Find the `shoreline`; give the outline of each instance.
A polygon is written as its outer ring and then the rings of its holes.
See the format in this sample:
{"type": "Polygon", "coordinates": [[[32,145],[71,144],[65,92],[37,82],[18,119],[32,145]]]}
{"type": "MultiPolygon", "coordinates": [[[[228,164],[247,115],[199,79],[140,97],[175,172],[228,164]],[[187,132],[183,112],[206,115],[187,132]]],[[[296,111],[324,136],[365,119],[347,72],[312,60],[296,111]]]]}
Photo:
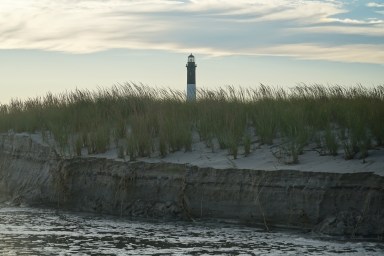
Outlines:
{"type": "Polygon", "coordinates": [[[39,206],[29,206],[25,205],[21,206],[15,206],[5,203],[0,203],[0,214],[4,212],[37,211],[45,212],[48,211],[58,215],[73,215],[78,216],[93,217],[107,220],[150,223],[160,224],[175,223],[181,223],[187,225],[196,225],[200,226],[213,225],[217,225],[234,227],[245,228],[254,228],[255,232],[263,232],[292,234],[301,236],[305,239],[313,239],[321,241],[340,242],[370,242],[379,243],[384,242],[384,238],[379,239],[376,237],[358,237],[360,236],[351,237],[340,235],[329,235],[315,232],[310,230],[306,230],[296,227],[274,226],[272,230],[265,230],[263,226],[259,224],[250,224],[234,220],[213,218],[211,219],[200,219],[198,218],[193,220],[183,219],[160,218],[143,217],[121,216],[109,214],[104,214],[92,212],[76,211],[64,209],[59,209],[52,207],[48,207],[43,205],[39,206]]]}

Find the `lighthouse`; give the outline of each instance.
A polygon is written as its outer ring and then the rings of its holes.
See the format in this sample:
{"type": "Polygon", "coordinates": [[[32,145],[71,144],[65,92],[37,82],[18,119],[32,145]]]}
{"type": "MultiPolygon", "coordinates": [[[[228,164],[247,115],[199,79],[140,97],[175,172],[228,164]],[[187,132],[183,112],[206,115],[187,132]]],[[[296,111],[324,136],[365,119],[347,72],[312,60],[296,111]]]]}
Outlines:
{"type": "Polygon", "coordinates": [[[191,53],[188,57],[188,63],[186,64],[187,70],[187,101],[195,101],[196,99],[196,72],[195,72],[197,65],[196,67],[194,57],[191,53]]]}

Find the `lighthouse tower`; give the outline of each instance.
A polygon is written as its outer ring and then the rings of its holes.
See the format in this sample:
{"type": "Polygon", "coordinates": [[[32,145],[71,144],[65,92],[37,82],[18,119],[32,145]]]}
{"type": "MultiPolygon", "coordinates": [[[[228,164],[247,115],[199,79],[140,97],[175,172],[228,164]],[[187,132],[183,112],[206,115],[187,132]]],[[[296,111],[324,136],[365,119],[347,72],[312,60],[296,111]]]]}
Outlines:
{"type": "Polygon", "coordinates": [[[194,57],[191,53],[188,57],[188,62],[186,66],[187,68],[187,101],[195,101],[196,99],[196,72],[195,72],[197,65],[196,67],[194,57]]]}

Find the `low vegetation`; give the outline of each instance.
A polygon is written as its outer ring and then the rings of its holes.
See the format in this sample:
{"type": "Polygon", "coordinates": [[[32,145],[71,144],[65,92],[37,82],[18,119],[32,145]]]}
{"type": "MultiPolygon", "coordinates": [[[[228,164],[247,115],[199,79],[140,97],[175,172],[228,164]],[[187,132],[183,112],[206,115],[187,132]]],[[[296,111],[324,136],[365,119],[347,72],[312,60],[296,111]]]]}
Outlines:
{"type": "Polygon", "coordinates": [[[302,85],[286,90],[261,85],[253,89],[228,87],[215,90],[202,89],[198,91],[198,98],[196,102],[185,102],[184,92],[167,89],[156,89],[141,85],[127,84],[95,91],[79,90],[58,95],[48,94],[44,97],[25,100],[12,100],[8,105],[0,105],[0,132],[41,132],[46,140],[52,139],[60,149],[62,154],[68,156],[80,156],[86,149],[89,155],[106,152],[110,147],[117,147],[118,157],[134,160],[138,157],[144,157],[156,154],[163,156],[175,151],[192,149],[194,134],[198,134],[199,139],[214,150],[218,147],[225,150],[236,159],[240,153],[248,156],[255,145],[266,144],[274,145],[274,155],[287,163],[297,163],[305,147],[312,143],[320,154],[336,155],[343,151],[344,159],[365,158],[372,147],[382,147],[384,143],[384,86],[369,88],[360,86],[352,87],[312,85],[302,85]]]}

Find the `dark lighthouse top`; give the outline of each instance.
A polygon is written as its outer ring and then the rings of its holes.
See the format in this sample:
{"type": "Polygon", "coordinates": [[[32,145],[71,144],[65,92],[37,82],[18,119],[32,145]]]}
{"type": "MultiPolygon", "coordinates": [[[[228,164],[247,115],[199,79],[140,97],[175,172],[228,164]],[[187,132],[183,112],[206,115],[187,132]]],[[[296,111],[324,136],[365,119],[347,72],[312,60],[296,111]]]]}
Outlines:
{"type": "Polygon", "coordinates": [[[186,66],[187,68],[187,84],[196,84],[196,76],[195,72],[196,68],[197,67],[195,63],[194,57],[191,53],[188,57],[188,62],[186,66]]]}

